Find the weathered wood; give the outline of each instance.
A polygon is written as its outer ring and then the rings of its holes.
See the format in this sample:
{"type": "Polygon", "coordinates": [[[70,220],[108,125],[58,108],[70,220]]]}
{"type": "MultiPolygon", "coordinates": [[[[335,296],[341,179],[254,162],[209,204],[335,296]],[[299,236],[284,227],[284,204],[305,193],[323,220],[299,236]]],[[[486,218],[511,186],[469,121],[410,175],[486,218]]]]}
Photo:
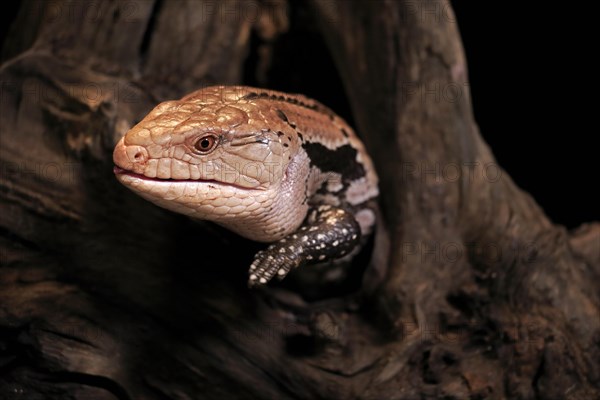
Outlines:
{"type": "Polygon", "coordinates": [[[363,2],[343,1],[301,3],[191,0],[174,2],[24,2],[17,22],[28,29],[12,29],[4,54],[21,53],[1,66],[0,175],[0,397],[31,399],[154,399],[243,398],[346,399],[486,398],[595,399],[600,395],[600,224],[588,224],[572,233],[550,223],[538,206],[498,166],[474,124],[467,85],[466,65],[451,7],[444,1],[427,1],[428,13],[419,12],[420,2],[389,0],[363,2]],[[253,69],[268,86],[268,66],[278,56],[271,44],[289,28],[290,7],[312,13],[337,63],[359,132],[373,153],[381,179],[383,219],[361,290],[332,297],[320,292],[320,301],[307,301],[288,286],[249,291],[245,286],[247,266],[258,246],[223,230],[160,210],[119,186],[112,175],[111,150],[118,137],[160,100],[177,97],[207,83],[242,83],[252,33],[261,41],[253,69]]]}

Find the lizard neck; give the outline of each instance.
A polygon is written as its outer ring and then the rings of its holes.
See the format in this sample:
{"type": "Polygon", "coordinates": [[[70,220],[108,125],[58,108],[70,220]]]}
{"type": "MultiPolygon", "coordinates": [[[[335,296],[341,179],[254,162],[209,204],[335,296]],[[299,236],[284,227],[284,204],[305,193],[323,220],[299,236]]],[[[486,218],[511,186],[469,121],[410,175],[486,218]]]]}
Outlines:
{"type": "Polygon", "coordinates": [[[309,207],[308,196],[306,185],[310,169],[308,157],[304,151],[300,151],[290,161],[285,171],[281,182],[277,190],[271,191],[269,197],[261,203],[261,212],[253,215],[219,219],[214,222],[246,238],[261,242],[272,242],[282,238],[297,230],[304,220],[309,207]]]}

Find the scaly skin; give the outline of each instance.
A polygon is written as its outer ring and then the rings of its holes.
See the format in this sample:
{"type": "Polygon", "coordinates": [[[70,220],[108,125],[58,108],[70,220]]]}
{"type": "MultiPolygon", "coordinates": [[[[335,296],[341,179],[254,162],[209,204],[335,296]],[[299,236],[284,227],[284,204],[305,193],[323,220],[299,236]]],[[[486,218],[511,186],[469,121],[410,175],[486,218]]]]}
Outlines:
{"type": "Polygon", "coordinates": [[[360,247],[361,236],[370,234],[375,223],[374,200],[378,193],[377,178],[372,163],[363,146],[352,130],[343,120],[321,104],[303,96],[240,86],[216,86],[196,91],[179,100],[161,103],[119,141],[114,150],[115,174],[120,182],[144,198],[162,207],[194,218],[213,221],[249,239],[272,243],[267,249],[258,253],[250,268],[250,285],[265,284],[273,277],[283,278],[292,268],[337,259],[360,247]]]}

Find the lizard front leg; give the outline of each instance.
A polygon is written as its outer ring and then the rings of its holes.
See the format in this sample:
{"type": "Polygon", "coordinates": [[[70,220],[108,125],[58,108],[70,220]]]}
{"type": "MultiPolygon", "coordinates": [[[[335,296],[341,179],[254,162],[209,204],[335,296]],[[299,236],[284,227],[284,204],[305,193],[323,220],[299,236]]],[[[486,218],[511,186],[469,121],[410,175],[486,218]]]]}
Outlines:
{"type": "Polygon", "coordinates": [[[321,205],[309,211],[308,217],[304,223],[297,231],[270,245],[266,250],[260,251],[256,254],[254,260],[249,269],[249,286],[264,285],[275,276],[282,280],[292,269],[305,265],[319,263],[339,258],[349,253],[359,244],[361,232],[360,227],[353,214],[343,209],[328,205],[321,205]]]}

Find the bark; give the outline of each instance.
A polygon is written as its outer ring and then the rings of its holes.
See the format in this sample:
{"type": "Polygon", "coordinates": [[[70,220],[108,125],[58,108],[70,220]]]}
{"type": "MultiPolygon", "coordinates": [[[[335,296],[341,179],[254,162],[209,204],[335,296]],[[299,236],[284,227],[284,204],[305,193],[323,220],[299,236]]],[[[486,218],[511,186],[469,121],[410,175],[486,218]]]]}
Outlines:
{"type": "Polygon", "coordinates": [[[594,399],[600,397],[600,223],[590,223],[571,233],[550,222],[532,198],[518,188],[497,164],[474,124],[468,91],[466,63],[451,8],[446,1],[419,2],[401,1],[354,2],[344,1],[300,3],[190,0],[175,2],[24,2],[3,51],[0,129],[0,205],[0,393],[6,398],[47,399],[185,399],[212,398],[267,399],[400,399],[439,398],[594,399]],[[357,129],[373,155],[381,180],[382,217],[371,256],[359,259],[366,269],[361,287],[340,293],[319,293],[320,300],[308,301],[285,285],[258,291],[245,288],[247,266],[258,246],[218,228],[160,210],[119,186],[112,174],[111,150],[119,137],[158,102],[212,83],[242,83],[248,68],[268,87],[269,68],[278,57],[276,42],[291,27],[300,10],[316,23],[337,65],[357,129]]]}

